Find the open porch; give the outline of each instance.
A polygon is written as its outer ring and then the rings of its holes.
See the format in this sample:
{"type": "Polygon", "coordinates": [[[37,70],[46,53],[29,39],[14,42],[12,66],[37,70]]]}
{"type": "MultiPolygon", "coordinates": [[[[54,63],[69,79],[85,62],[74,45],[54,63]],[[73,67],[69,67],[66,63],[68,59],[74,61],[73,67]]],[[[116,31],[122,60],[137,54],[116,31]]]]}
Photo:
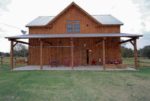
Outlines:
{"type": "MultiPolygon", "coordinates": [[[[75,66],[74,61],[75,57],[74,56],[74,43],[75,43],[74,39],[77,38],[101,38],[101,40],[95,44],[101,44],[102,46],[102,65],[97,66],[100,67],[102,67],[102,71],[103,70],[106,70],[107,65],[108,67],[106,60],[106,39],[109,38],[128,38],[128,39],[121,41],[118,42],[118,44],[120,44],[124,43],[129,42],[133,45],[134,49],[134,62],[135,60],[134,66],[137,70],[138,65],[138,61],[137,44],[137,39],[143,35],[128,34],[126,33],[98,33],[94,34],[35,34],[23,35],[10,37],[6,37],[11,41],[11,46],[10,57],[11,55],[10,62],[11,63],[10,66],[13,70],[14,68],[14,48],[16,44],[20,43],[29,45],[29,47],[31,46],[30,43],[26,42],[24,42],[18,39],[38,39],[39,43],[40,43],[38,47],[39,49],[39,57],[40,65],[35,67],[40,67],[41,70],[45,68],[46,70],[46,67],[43,63],[43,49],[44,45],[43,44],[45,43],[44,39],[49,38],[49,39],[60,38],[69,38],[70,40],[70,45],[68,46],[63,46],[65,45],[59,46],[51,46],[51,44],[48,44],[50,45],[46,47],[65,47],[70,48],[70,64],[69,69],[80,69],[75,66]]],[[[49,68],[47,68],[47,69],[51,69],[49,68]]],[[[100,69],[101,69],[101,68],[97,68],[100,69]]],[[[65,68],[67,68],[66,66],[65,68]]],[[[54,69],[53,67],[52,69],[54,69]]],[[[56,69],[58,69],[57,67],[56,69]]],[[[59,69],[61,69],[60,67],[59,69]]]]}
{"type": "MultiPolygon", "coordinates": [[[[46,65],[44,65],[42,69],[43,70],[76,70],[83,71],[81,70],[92,71],[104,71],[102,70],[111,71],[120,71],[124,70],[131,71],[135,71],[136,69],[130,67],[122,68],[108,68],[104,69],[103,66],[79,66],[75,67],[75,65],[73,69],[69,67],[60,66],[58,67],[53,67],[46,65]]],[[[41,70],[41,67],[39,66],[31,65],[27,65],[29,66],[24,66],[12,69],[14,70],[12,71],[17,71],[32,70],[41,70]]]]}

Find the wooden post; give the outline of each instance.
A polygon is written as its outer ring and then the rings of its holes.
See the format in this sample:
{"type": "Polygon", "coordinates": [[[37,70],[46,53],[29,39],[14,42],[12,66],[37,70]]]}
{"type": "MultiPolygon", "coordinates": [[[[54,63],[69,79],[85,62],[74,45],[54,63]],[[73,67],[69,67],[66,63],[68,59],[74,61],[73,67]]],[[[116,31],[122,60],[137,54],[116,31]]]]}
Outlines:
{"type": "Polygon", "coordinates": [[[14,44],[13,40],[9,40],[11,41],[10,54],[10,66],[13,71],[14,66],[13,55],[14,51],[13,46],[13,42],[14,44]]]}
{"type": "Polygon", "coordinates": [[[73,70],[74,64],[74,46],[73,39],[72,37],[70,41],[71,45],[71,66],[73,70]]]}
{"type": "Polygon", "coordinates": [[[137,47],[137,43],[136,39],[132,40],[135,42],[133,42],[134,50],[134,57],[135,67],[137,70],[138,66],[138,56],[137,47]]]}
{"type": "Polygon", "coordinates": [[[103,51],[103,69],[105,70],[106,69],[105,66],[106,61],[105,58],[105,38],[103,38],[102,45],[103,49],[102,53],[103,51]]]}
{"type": "Polygon", "coordinates": [[[43,67],[43,43],[41,39],[40,41],[40,68],[42,71],[43,67]]]}
{"type": "Polygon", "coordinates": [[[1,59],[1,68],[3,64],[3,56],[0,57],[1,59]]]}

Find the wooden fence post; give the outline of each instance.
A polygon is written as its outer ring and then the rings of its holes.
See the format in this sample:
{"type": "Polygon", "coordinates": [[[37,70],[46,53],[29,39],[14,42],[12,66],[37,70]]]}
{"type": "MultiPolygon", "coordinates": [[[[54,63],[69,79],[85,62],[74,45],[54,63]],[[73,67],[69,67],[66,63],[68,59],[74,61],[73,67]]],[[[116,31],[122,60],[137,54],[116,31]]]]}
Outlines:
{"type": "Polygon", "coordinates": [[[3,64],[3,56],[1,56],[0,59],[1,67],[3,64]]]}
{"type": "Polygon", "coordinates": [[[3,65],[3,55],[1,58],[1,65],[3,65]]]}

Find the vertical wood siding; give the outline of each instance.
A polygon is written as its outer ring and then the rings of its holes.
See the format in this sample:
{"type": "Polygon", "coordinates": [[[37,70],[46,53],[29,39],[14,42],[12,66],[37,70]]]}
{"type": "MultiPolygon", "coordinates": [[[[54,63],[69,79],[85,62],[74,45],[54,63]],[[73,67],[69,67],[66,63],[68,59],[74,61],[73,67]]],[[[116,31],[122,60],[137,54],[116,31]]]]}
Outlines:
{"type": "MultiPolygon", "coordinates": [[[[106,26],[100,25],[96,23],[89,17],[77,8],[73,6],[69,9],[69,10],[64,13],[55,21],[51,24],[46,25],[48,26],[42,27],[29,27],[29,33],[32,34],[55,34],[55,33],[59,34],[66,33],[66,20],[79,20],[80,22],[80,33],[120,33],[120,26],[118,25],[106,26]]],[[[87,58],[86,51],[88,49],[92,50],[89,54],[89,59],[91,65],[94,59],[96,62],[96,64],[101,64],[98,59],[102,59],[102,44],[96,45],[96,42],[103,40],[100,38],[76,38],[78,39],[74,39],[74,46],[75,44],[74,53],[74,61],[75,65],[85,65],[87,64],[86,59],[87,58]],[[83,45],[86,44],[86,46],[83,45]]],[[[57,60],[59,64],[62,65],[69,65],[69,64],[71,57],[70,48],[51,48],[43,47],[43,64],[47,65],[53,63],[51,62],[57,60]]],[[[120,46],[118,43],[120,40],[120,38],[107,38],[106,41],[106,62],[110,60],[116,59],[121,60],[121,57],[120,46]]],[[[39,47],[29,47],[29,64],[35,65],[39,65],[40,61],[40,57],[39,53],[40,51],[39,47]]],[[[50,42],[52,46],[59,46],[57,45],[65,46],[69,46],[70,44],[70,39],[64,38],[66,39],[44,39],[44,41],[50,42]]],[[[29,41],[31,46],[39,46],[39,40],[37,39],[30,39],[29,41]]],[[[44,43],[44,46],[48,46],[50,44],[44,43]]]]}

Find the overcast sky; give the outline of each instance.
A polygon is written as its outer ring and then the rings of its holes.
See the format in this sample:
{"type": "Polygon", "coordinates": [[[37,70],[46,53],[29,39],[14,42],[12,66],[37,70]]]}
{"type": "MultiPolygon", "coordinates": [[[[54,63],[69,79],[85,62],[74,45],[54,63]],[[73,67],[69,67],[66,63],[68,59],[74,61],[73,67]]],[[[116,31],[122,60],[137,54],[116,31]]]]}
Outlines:
{"type": "MultiPolygon", "coordinates": [[[[4,39],[5,36],[10,36],[22,34],[20,32],[21,29],[25,30],[29,30],[25,27],[25,25],[38,16],[54,16],[56,15],[72,2],[73,0],[0,0],[0,51],[5,52],[9,52],[10,48],[10,45],[8,40],[4,39]]],[[[139,40],[138,43],[138,48],[141,48],[146,45],[150,45],[150,0],[74,0],[75,3],[76,3],[89,13],[90,15],[110,14],[114,16],[123,22],[124,24],[121,28],[121,32],[133,33],[142,34],[145,36],[139,40]]]]}

